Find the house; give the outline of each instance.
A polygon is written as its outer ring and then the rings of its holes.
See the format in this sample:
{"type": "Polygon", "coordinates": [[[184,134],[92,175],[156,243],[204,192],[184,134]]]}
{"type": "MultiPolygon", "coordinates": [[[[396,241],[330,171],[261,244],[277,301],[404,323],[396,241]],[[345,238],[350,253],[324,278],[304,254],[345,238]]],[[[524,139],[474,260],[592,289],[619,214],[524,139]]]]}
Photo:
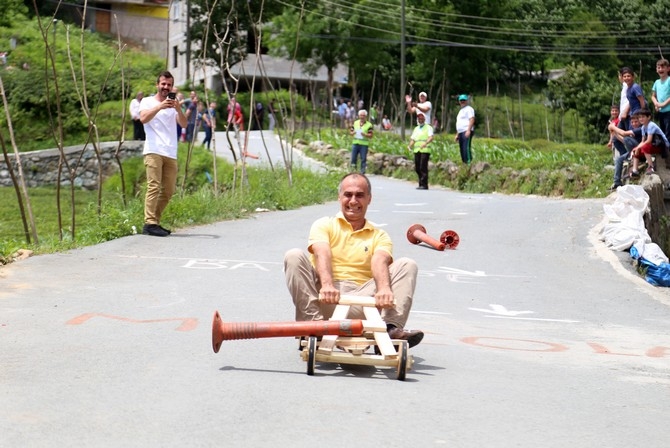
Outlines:
{"type": "MultiPolygon", "coordinates": [[[[144,50],[167,58],[167,68],[175,78],[175,85],[182,86],[190,84],[202,85],[218,94],[223,91],[221,74],[218,67],[196,68],[189,56],[193,51],[186,38],[187,31],[190,25],[188,0],[137,0],[89,0],[85,13],[86,28],[96,32],[120,35],[123,40],[135,42],[144,50]]],[[[268,90],[272,87],[288,89],[291,84],[301,93],[307,96],[311,96],[323,90],[327,84],[327,70],[322,66],[315,75],[307,73],[299,63],[262,54],[259,59],[255,54],[250,54],[245,61],[232,67],[230,71],[232,76],[240,80],[239,91],[250,91],[253,81],[254,91],[268,90]]],[[[347,68],[339,65],[334,74],[334,86],[347,83],[347,68]]],[[[69,8],[77,10],[80,16],[84,15],[82,5],[70,5],[69,8]]]]}

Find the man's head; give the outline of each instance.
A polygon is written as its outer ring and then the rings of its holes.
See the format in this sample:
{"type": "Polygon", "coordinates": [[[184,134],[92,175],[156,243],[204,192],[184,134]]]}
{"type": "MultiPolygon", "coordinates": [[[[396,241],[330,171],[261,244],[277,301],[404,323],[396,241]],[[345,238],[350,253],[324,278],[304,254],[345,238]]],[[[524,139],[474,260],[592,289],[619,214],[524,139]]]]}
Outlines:
{"type": "Polygon", "coordinates": [[[420,102],[425,102],[427,100],[427,96],[426,92],[420,92],[419,94],[419,98],[420,102]]]}
{"type": "Polygon", "coordinates": [[[425,122],[425,118],[426,118],[424,113],[422,112],[417,112],[417,120],[420,125],[423,125],[425,122]]]}
{"type": "Polygon", "coordinates": [[[619,116],[620,110],[620,108],[618,104],[613,104],[610,109],[610,112],[611,118],[615,118],[619,116]]]}
{"type": "Polygon", "coordinates": [[[652,114],[650,110],[646,108],[642,108],[637,111],[633,114],[637,117],[641,125],[644,126],[648,123],[651,119],[652,114]]]}
{"type": "Polygon", "coordinates": [[[366,110],[362,109],[357,113],[361,122],[365,122],[367,118],[368,114],[366,110]]]}
{"type": "Polygon", "coordinates": [[[668,70],[670,67],[670,62],[664,58],[660,59],[656,62],[656,70],[659,75],[667,74],[668,70]]]}
{"type": "Polygon", "coordinates": [[[459,94],[458,100],[461,107],[467,105],[469,98],[467,94],[461,94],[460,96],[459,94]]]}
{"type": "Polygon", "coordinates": [[[140,100],[142,99],[144,95],[142,91],[138,91],[136,97],[139,101],[140,100]]]}
{"type": "Polygon", "coordinates": [[[165,99],[172,90],[174,82],[174,79],[172,75],[169,71],[164,71],[159,74],[157,81],[157,95],[159,100],[162,101],[165,99]]]}
{"type": "Polygon", "coordinates": [[[349,173],[343,177],[339,185],[338,194],[338,199],[340,203],[342,212],[346,220],[354,225],[358,224],[361,228],[365,221],[366,212],[372,198],[370,181],[365,175],[357,173],[349,173]]]}
{"type": "Polygon", "coordinates": [[[634,71],[630,68],[629,67],[625,67],[621,69],[621,77],[623,82],[630,86],[634,83],[635,77],[634,71]]]}

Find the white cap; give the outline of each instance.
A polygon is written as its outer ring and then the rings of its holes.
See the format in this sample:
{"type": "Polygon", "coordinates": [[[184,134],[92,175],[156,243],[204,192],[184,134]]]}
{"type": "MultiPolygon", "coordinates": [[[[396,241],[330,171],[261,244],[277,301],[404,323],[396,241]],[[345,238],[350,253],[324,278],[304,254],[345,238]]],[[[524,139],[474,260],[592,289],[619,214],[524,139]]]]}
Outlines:
{"type": "Polygon", "coordinates": [[[426,92],[423,92],[423,91],[419,93],[419,98],[420,96],[424,96],[428,97],[427,96],[426,92]]]}

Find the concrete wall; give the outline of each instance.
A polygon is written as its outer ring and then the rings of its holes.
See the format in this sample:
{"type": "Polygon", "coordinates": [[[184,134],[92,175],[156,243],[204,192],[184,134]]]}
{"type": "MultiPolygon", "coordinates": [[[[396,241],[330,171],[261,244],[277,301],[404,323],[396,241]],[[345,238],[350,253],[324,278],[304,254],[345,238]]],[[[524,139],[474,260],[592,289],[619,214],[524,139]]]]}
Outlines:
{"type": "MultiPolygon", "coordinates": [[[[20,153],[20,158],[27,186],[32,187],[51,185],[55,185],[58,179],[58,169],[60,157],[58,149],[44,150],[20,153]]],[[[88,144],[86,148],[82,145],[64,148],[64,154],[71,168],[76,168],[74,184],[90,190],[97,188],[99,162],[92,145],[88,144]]],[[[115,157],[119,142],[105,142],[100,145],[103,178],[118,172],[118,164],[115,157]]],[[[120,160],[142,155],[144,141],[129,141],[124,143],[119,151],[120,160]]],[[[3,159],[0,163],[0,187],[12,187],[13,183],[9,169],[3,159]]],[[[61,169],[61,185],[70,185],[70,178],[65,163],[61,169]]],[[[15,157],[12,153],[9,158],[15,174],[18,178],[18,169],[15,161],[15,157]]]]}

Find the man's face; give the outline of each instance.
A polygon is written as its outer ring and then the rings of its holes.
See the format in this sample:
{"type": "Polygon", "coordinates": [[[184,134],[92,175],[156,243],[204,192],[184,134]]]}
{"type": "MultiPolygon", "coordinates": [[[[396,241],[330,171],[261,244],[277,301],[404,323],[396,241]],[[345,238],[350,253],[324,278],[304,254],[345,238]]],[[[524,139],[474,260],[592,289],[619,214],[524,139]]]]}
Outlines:
{"type": "Polygon", "coordinates": [[[168,78],[161,76],[157,84],[157,91],[160,97],[167,98],[168,93],[172,91],[174,79],[172,78],[168,78]]]}
{"type": "Polygon", "coordinates": [[[361,123],[365,123],[367,118],[368,117],[364,114],[359,114],[359,118],[361,123]]]}
{"type": "Polygon", "coordinates": [[[425,95],[419,95],[419,101],[421,102],[425,102],[427,100],[427,96],[425,95]]]}
{"type": "Polygon", "coordinates": [[[338,199],[340,203],[342,212],[348,222],[354,222],[364,220],[368,206],[371,201],[371,195],[368,189],[368,185],[364,177],[356,175],[352,175],[343,180],[338,195],[338,199]]]}
{"type": "Polygon", "coordinates": [[[629,86],[633,84],[634,80],[634,76],[630,73],[625,73],[622,75],[622,79],[624,83],[625,83],[629,86]]]}
{"type": "Polygon", "coordinates": [[[425,123],[425,115],[421,114],[418,114],[417,117],[418,122],[421,126],[422,125],[425,123]]]}

